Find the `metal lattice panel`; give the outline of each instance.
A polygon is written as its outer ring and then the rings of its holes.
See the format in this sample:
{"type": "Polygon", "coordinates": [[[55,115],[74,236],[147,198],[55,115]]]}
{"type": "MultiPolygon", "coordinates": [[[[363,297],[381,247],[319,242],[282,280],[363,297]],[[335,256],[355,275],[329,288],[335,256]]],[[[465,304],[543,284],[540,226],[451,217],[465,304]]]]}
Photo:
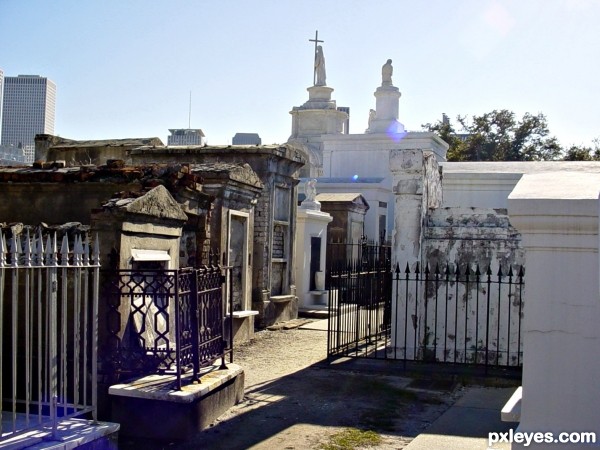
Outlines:
{"type": "Polygon", "coordinates": [[[108,345],[104,353],[104,370],[113,380],[126,376],[141,375],[156,372],[172,372],[177,374],[180,386],[182,373],[189,369],[194,371],[195,380],[200,367],[211,364],[218,358],[224,359],[226,347],[224,336],[224,299],[223,294],[224,268],[212,266],[199,269],[115,271],[109,273],[110,282],[106,284],[107,323],[109,336],[108,345]]]}

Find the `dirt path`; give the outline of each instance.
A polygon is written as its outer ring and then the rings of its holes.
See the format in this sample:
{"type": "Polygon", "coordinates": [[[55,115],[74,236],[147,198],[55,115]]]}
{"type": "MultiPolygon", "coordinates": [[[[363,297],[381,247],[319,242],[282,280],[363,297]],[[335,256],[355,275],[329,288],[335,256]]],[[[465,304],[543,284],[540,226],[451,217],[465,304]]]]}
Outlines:
{"type": "Polygon", "coordinates": [[[247,449],[270,450],[358,448],[327,446],[336,442],[336,435],[349,428],[374,431],[379,443],[368,448],[387,449],[401,449],[449,406],[459,393],[424,391],[410,388],[411,378],[334,369],[322,363],[326,356],[326,331],[297,328],[295,329],[258,332],[253,342],[239,347],[233,360],[245,369],[245,400],[232,408],[211,427],[185,443],[157,443],[127,442],[127,448],[141,448],[151,450],[160,448],[177,449],[247,449]]]}

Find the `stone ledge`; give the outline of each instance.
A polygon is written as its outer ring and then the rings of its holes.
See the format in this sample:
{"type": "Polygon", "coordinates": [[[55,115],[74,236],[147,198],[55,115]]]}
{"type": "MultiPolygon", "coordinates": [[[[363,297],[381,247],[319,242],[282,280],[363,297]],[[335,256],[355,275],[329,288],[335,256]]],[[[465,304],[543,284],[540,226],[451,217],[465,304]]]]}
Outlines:
{"type": "Polygon", "coordinates": [[[515,390],[515,391],[511,397],[501,410],[501,420],[504,422],[520,422],[521,411],[522,389],[522,385],[515,390]]]}
{"type": "Polygon", "coordinates": [[[235,311],[230,315],[232,315],[234,319],[242,319],[247,317],[254,316],[259,314],[259,311],[251,310],[244,310],[242,311],[235,311]]]}
{"type": "MultiPolygon", "coordinates": [[[[111,401],[112,420],[121,424],[120,434],[127,436],[163,440],[186,440],[208,427],[220,416],[244,397],[244,373],[240,366],[229,364],[228,370],[219,370],[215,365],[201,377],[200,384],[186,384],[181,391],[173,390],[174,376],[156,375],[141,378],[125,384],[112,386],[109,390],[111,401]]],[[[188,383],[190,375],[186,376],[188,383]]]]}
{"type": "Polygon", "coordinates": [[[219,366],[215,365],[208,368],[200,372],[201,377],[199,383],[190,383],[191,374],[187,375],[183,378],[183,382],[188,384],[183,385],[181,392],[173,388],[176,381],[176,375],[162,375],[156,374],[134,379],[126,383],[111,386],[109,389],[109,394],[115,396],[128,397],[152,400],[166,401],[180,403],[191,403],[203,397],[238,376],[243,370],[240,366],[230,363],[227,369],[223,370],[219,370],[219,366]]]}
{"type": "Polygon", "coordinates": [[[277,303],[282,303],[289,302],[295,299],[295,295],[280,295],[278,296],[271,296],[269,300],[272,302],[277,303]]]}
{"type": "MultiPolygon", "coordinates": [[[[103,448],[116,448],[116,440],[120,426],[118,423],[102,422],[95,422],[91,420],[71,418],[58,421],[56,440],[52,438],[50,428],[46,427],[36,428],[0,442],[0,447],[4,450],[31,449],[34,450],[64,450],[71,449],[88,444],[88,445],[101,440],[110,440],[115,446],[99,446],[103,448]]],[[[18,414],[18,421],[25,422],[25,414],[18,414]]],[[[2,429],[8,428],[6,421],[2,429]]]]}

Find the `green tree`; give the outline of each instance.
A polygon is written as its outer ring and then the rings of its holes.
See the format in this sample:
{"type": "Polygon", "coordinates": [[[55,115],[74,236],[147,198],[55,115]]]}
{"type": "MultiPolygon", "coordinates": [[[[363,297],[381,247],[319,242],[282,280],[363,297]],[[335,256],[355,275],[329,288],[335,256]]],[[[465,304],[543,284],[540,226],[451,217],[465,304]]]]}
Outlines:
{"type": "Polygon", "coordinates": [[[495,110],[491,112],[470,118],[458,116],[457,120],[462,129],[460,134],[454,132],[455,128],[448,120],[439,122],[433,125],[425,125],[424,128],[439,134],[450,146],[447,157],[449,161],[529,161],[550,160],[560,158],[562,149],[556,138],[550,136],[545,116],[541,113],[537,115],[526,113],[521,120],[517,120],[513,112],[506,110],[495,110]]]}
{"type": "Polygon", "coordinates": [[[594,145],[593,147],[571,145],[566,151],[563,159],[566,161],[600,161],[600,138],[597,138],[592,141],[594,145]]]}
{"type": "Polygon", "coordinates": [[[449,161],[462,161],[461,156],[463,152],[464,142],[448,119],[444,121],[439,121],[433,125],[431,124],[422,125],[422,127],[439,135],[443,140],[449,144],[449,148],[446,156],[449,161]]]}

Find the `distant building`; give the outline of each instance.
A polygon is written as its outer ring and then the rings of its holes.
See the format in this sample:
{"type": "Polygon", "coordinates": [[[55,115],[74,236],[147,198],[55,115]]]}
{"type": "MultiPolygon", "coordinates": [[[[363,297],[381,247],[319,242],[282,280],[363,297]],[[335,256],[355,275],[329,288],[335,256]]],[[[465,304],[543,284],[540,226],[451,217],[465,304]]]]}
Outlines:
{"type": "MultiPolygon", "coordinates": [[[[455,133],[451,135],[456,137],[462,141],[466,141],[471,135],[470,133],[455,133]]],[[[450,125],[450,120],[448,116],[444,113],[442,115],[442,124],[445,125],[450,125]]]]}
{"type": "Polygon", "coordinates": [[[20,165],[26,163],[24,150],[11,145],[0,145],[0,166],[15,165],[20,165]]]}
{"type": "Polygon", "coordinates": [[[261,145],[262,141],[257,133],[236,133],[232,140],[232,145],[261,145]]]}
{"type": "Polygon", "coordinates": [[[13,146],[24,151],[26,163],[33,162],[35,149],[35,134],[54,134],[55,116],[56,86],[50,79],[36,75],[20,75],[16,77],[4,77],[4,87],[2,121],[1,145],[13,146]]]}
{"type": "Polygon", "coordinates": [[[2,119],[3,101],[3,97],[4,75],[2,70],[0,68],[0,143],[1,141],[1,129],[2,119]]]}
{"type": "Polygon", "coordinates": [[[347,114],[347,117],[343,123],[343,134],[349,134],[349,130],[350,112],[350,108],[348,107],[341,107],[343,106],[337,107],[338,112],[339,111],[347,114]]]}
{"type": "Polygon", "coordinates": [[[201,129],[168,129],[171,134],[168,138],[168,146],[194,145],[206,145],[206,141],[204,133],[201,129]]]}

